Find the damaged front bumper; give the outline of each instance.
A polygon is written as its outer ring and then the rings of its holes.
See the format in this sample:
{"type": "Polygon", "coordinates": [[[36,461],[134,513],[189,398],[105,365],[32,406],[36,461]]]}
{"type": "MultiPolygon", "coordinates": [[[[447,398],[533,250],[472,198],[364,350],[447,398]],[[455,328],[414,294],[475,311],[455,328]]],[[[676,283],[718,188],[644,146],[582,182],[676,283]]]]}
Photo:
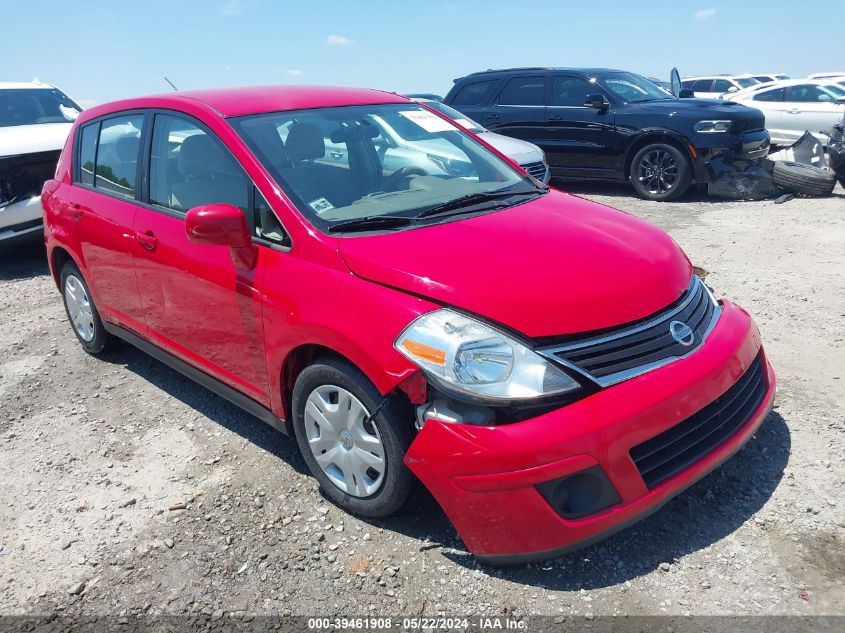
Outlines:
{"type": "Polygon", "coordinates": [[[24,241],[37,238],[42,232],[42,213],[40,201],[40,193],[44,182],[53,177],[60,154],[60,150],[46,151],[0,157],[0,243],[7,245],[13,242],[24,241]]]}
{"type": "Polygon", "coordinates": [[[719,320],[703,346],[688,357],[601,391],[575,403],[525,421],[498,426],[480,426],[427,421],[407,452],[405,462],[436,498],[471,553],[485,562],[507,564],[552,558],[600,539],[646,516],[727,459],[749,439],[770,410],[775,390],[775,376],[762,350],[758,329],[745,311],[726,300],[719,320]],[[744,400],[736,429],[704,454],[659,483],[650,483],[633,455],[635,450],[678,426],[677,430],[712,405],[721,410],[740,397],[732,391],[754,367],[758,370],[757,401],[744,400]],[[570,485],[568,511],[561,509],[560,485],[570,485]]]}
{"type": "Polygon", "coordinates": [[[727,162],[749,162],[760,161],[766,157],[770,149],[770,138],[767,130],[756,130],[739,135],[730,135],[720,138],[716,135],[709,135],[717,138],[708,138],[704,140],[697,138],[689,146],[694,149],[694,158],[695,178],[697,182],[709,183],[712,178],[713,172],[710,166],[714,161],[727,162]]]}
{"type": "Polygon", "coordinates": [[[40,196],[35,196],[0,208],[0,246],[6,247],[14,244],[37,241],[43,237],[43,220],[40,196]]]}

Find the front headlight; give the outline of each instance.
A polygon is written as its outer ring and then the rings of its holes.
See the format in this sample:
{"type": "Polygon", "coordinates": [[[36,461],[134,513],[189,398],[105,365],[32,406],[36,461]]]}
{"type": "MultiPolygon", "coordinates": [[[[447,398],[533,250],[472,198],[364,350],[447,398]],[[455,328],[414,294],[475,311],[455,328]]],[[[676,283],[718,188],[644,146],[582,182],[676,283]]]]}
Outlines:
{"type": "Polygon", "coordinates": [[[580,384],[560,369],[509,336],[479,321],[445,308],[417,317],[400,335],[395,342],[395,348],[424,371],[433,382],[445,388],[483,399],[507,401],[537,398],[567,393],[580,388],[580,384]]]}
{"type": "Polygon", "coordinates": [[[725,120],[704,120],[697,122],[694,126],[694,131],[701,133],[727,133],[729,130],[732,122],[725,120]]]}

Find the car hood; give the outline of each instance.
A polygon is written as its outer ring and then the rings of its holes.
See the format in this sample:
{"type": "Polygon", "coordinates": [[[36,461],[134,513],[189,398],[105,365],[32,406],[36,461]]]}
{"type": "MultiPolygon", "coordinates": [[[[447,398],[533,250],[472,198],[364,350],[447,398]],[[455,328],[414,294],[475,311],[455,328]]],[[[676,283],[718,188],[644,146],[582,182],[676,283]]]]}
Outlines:
{"type": "Polygon", "coordinates": [[[691,263],[673,240],[660,229],[622,212],[554,190],[540,198],[500,211],[421,228],[373,236],[352,236],[339,239],[339,251],[354,275],[409,292],[492,319],[530,337],[563,335],[611,327],[646,317],[671,304],[688,286],[692,272],[691,263]]]}
{"type": "Polygon", "coordinates": [[[73,123],[45,123],[41,124],[0,127],[0,156],[11,156],[62,149],[73,123]]]}
{"type": "Polygon", "coordinates": [[[514,160],[520,164],[543,161],[544,157],[542,150],[537,146],[528,142],[491,132],[482,132],[477,135],[503,154],[514,160]]]}
{"type": "Polygon", "coordinates": [[[644,110],[671,114],[675,113],[686,116],[693,116],[699,113],[703,116],[726,116],[730,118],[742,117],[751,114],[752,110],[739,103],[717,99],[683,98],[643,103],[638,105],[644,110]]]}

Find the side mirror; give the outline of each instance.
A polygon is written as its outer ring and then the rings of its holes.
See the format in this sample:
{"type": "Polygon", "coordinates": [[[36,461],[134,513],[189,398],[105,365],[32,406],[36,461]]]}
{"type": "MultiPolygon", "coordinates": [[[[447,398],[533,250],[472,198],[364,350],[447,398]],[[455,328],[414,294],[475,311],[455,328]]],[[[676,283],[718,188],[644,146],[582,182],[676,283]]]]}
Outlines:
{"type": "Polygon", "coordinates": [[[694,98],[695,96],[694,90],[688,88],[684,88],[679,91],[678,97],[681,98],[694,98]]]}
{"type": "Polygon", "coordinates": [[[226,246],[230,247],[233,262],[237,267],[252,269],[255,265],[257,258],[257,250],[252,244],[250,229],[245,215],[242,210],[230,204],[210,204],[192,208],[185,214],[185,228],[187,237],[190,242],[197,244],[226,246]]]}
{"type": "Polygon", "coordinates": [[[736,86],[732,86],[726,91],[729,93],[733,93],[738,91],[738,89],[736,86]]]}
{"type": "Polygon", "coordinates": [[[585,106],[601,110],[608,108],[610,104],[606,101],[603,95],[599,93],[586,95],[584,104],[585,106]]]}

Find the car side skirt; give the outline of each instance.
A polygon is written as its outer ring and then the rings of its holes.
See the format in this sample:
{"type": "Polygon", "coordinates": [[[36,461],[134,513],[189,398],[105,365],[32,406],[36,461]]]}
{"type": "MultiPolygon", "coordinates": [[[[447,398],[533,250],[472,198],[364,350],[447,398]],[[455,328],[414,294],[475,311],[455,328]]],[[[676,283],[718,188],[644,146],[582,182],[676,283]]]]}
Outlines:
{"type": "Polygon", "coordinates": [[[256,417],[285,435],[293,436],[292,429],[287,421],[279,418],[268,409],[259,403],[215,378],[191,365],[133,333],[117,325],[103,321],[103,325],[107,332],[127,342],[161,362],[198,383],[202,386],[256,417]]]}

